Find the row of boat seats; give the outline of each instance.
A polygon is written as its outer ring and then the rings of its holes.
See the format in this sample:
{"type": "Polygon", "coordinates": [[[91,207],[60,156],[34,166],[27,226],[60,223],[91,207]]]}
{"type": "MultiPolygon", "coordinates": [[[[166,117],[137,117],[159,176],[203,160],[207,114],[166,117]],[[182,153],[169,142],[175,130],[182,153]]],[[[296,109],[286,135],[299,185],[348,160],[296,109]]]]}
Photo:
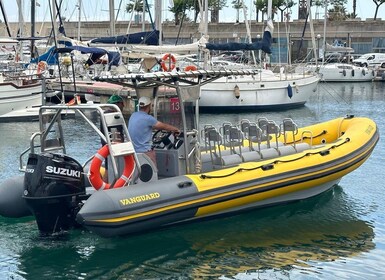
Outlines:
{"type": "Polygon", "coordinates": [[[292,145],[296,152],[300,152],[310,147],[310,145],[302,141],[303,137],[298,138],[298,127],[294,121],[290,118],[285,118],[279,127],[274,121],[268,120],[265,118],[258,118],[258,125],[248,120],[241,120],[240,126],[242,131],[246,136],[249,135],[248,140],[259,143],[265,141],[267,144],[259,144],[262,145],[259,149],[265,148],[264,145],[268,148],[274,147],[278,149],[279,147],[284,146],[292,145]],[[282,134],[285,142],[279,142],[278,139],[282,134]],[[290,142],[288,139],[291,133],[290,142]],[[274,143],[272,143],[272,139],[275,139],[274,143]],[[296,141],[292,140],[296,139],[296,141]]]}
{"type": "Polygon", "coordinates": [[[284,119],[282,124],[279,126],[273,121],[261,118],[255,123],[245,119],[241,121],[239,127],[227,122],[223,123],[218,131],[213,125],[206,125],[201,133],[205,143],[205,150],[209,152],[202,154],[202,159],[203,170],[210,162],[213,168],[235,165],[242,162],[253,161],[287,155],[303,151],[311,146],[304,142],[300,143],[292,142],[289,143],[289,134],[292,134],[291,139],[295,139],[295,137],[298,133],[298,127],[291,118],[284,119]],[[277,138],[283,133],[284,142],[279,142],[277,138]],[[248,143],[248,146],[244,146],[244,143],[248,143]]]}

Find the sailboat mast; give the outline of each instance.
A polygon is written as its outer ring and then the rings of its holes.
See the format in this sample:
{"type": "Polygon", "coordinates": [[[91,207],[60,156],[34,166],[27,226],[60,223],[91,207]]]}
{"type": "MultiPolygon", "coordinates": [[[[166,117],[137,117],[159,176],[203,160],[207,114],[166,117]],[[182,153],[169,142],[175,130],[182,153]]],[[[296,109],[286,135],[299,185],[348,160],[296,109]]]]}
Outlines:
{"type": "Polygon", "coordinates": [[[314,27],[312,18],[311,5],[310,0],[307,0],[308,13],[309,17],[309,23],[311,36],[312,42],[312,46],[314,54],[314,58],[316,59],[316,63],[318,67],[318,58],[315,39],[314,27]]]}
{"type": "Polygon", "coordinates": [[[162,45],[162,39],[163,41],[162,34],[162,0],[155,0],[155,27],[159,32],[159,45],[162,45]]]}
{"type": "MultiPolygon", "coordinates": [[[[244,18],[247,34],[249,44],[250,43],[252,43],[251,33],[250,28],[250,21],[248,19],[247,13],[246,6],[242,0],[243,14],[244,12],[244,18]]],[[[255,55],[254,51],[251,51],[252,56],[254,65],[256,65],[257,64],[255,55]]],[[[239,18],[238,19],[239,21],[239,18]]]]}
{"type": "Polygon", "coordinates": [[[110,29],[110,36],[115,36],[115,10],[114,0],[109,0],[109,7],[110,29]]]}
{"type": "Polygon", "coordinates": [[[7,17],[4,6],[2,0],[0,0],[0,8],[3,15],[4,22],[6,27],[7,32],[9,37],[11,37],[11,34],[9,26],[7,17]]]}
{"type": "Polygon", "coordinates": [[[79,11],[78,16],[78,34],[77,38],[79,42],[80,40],[81,24],[81,10],[82,0],[78,0],[78,7],[79,11]]]}
{"type": "MultiPolygon", "coordinates": [[[[32,38],[35,37],[35,12],[36,2],[35,0],[31,0],[31,36],[32,38]]],[[[35,42],[33,38],[31,41],[30,53],[31,51],[31,59],[35,58],[35,42]]]]}
{"type": "Polygon", "coordinates": [[[267,15],[267,20],[272,20],[272,0],[268,0],[267,15]]]}
{"type": "Polygon", "coordinates": [[[326,45],[326,29],[327,17],[326,19],[327,11],[328,1],[326,0],[324,4],[324,26],[323,35],[323,39],[322,50],[323,48],[322,57],[322,66],[325,62],[326,45]]]}

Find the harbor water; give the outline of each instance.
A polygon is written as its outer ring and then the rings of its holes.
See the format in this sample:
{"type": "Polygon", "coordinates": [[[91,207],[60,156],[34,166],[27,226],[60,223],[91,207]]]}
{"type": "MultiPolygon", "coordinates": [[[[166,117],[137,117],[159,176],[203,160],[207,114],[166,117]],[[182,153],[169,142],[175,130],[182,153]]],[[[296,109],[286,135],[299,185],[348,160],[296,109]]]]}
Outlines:
{"type": "MultiPolygon", "coordinates": [[[[0,279],[245,279],[382,279],[385,274],[385,178],[384,171],[385,145],[382,137],[371,157],[359,168],[346,176],[331,190],[308,200],[256,210],[232,216],[183,225],[137,235],[114,238],[102,238],[83,229],[76,229],[59,238],[40,237],[35,222],[32,218],[12,219],[0,217],[0,279]]],[[[201,114],[201,124],[212,124],[218,127],[226,120],[235,124],[244,119],[255,120],[263,115],[278,122],[289,116],[300,126],[307,125],[347,115],[363,116],[375,119],[381,134],[385,129],[385,83],[368,83],[322,83],[307,104],[303,108],[277,112],[249,112],[234,114],[201,114]]],[[[38,123],[0,123],[0,180],[19,174],[19,154],[28,147],[31,135],[38,130],[38,123]]],[[[80,122],[76,118],[71,121],[75,137],[70,139],[68,147],[79,156],[81,162],[85,160],[85,151],[96,151],[100,146],[100,140],[87,136],[87,130],[82,128],[80,122]]]]}

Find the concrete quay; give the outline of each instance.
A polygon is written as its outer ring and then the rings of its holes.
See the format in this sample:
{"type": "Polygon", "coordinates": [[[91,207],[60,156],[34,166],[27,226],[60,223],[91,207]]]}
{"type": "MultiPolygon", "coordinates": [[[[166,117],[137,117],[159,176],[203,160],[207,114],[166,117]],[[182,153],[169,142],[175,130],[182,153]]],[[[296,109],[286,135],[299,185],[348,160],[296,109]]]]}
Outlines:
{"type": "MultiPolygon", "coordinates": [[[[344,21],[331,21],[327,22],[326,41],[330,44],[337,41],[353,48],[356,54],[360,54],[372,52],[385,52],[385,21],[380,19],[375,20],[371,19],[362,20],[358,18],[344,21]]],[[[287,41],[291,41],[294,58],[300,44],[305,51],[311,46],[311,37],[309,24],[307,24],[303,37],[302,35],[305,24],[305,20],[296,20],[288,23],[274,22],[275,28],[273,36],[275,44],[280,43],[281,51],[287,48],[287,41]]],[[[243,23],[236,24],[232,23],[210,23],[208,26],[208,34],[210,38],[210,42],[217,43],[221,43],[239,41],[246,41],[247,36],[245,24],[243,23]]],[[[163,22],[162,27],[164,39],[164,44],[175,44],[179,32],[178,44],[190,43],[200,38],[199,23],[185,23],[181,26],[175,24],[171,22],[163,22]]],[[[82,40],[105,36],[111,36],[109,21],[97,21],[92,22],[80,22],[80,33],[82,40]]],[[[79,26],[78,22],[65,22],[64,26],[68,37],[77,38],[78,34],[79,26]]],[[[263,34],[264,24],[252,20],[250,26],[251,36],[256,39],[263,34]]],[[[324,30],[324,24],[323,20],[314,20],[313,22],[315,35],[319,34],[317,43],[322,45],[324,30]]],[[[35,26],[35,30],[41,30],[41,34],[34,34],[37,36],[48,36],[51,31],[51,24],[47,22],[37,22],[35,26]]],[[[115,24],[115,35],[127,33],[128,21],[120,21],[115,24]]],[[[144,30],[151,30],[151,25],[148,23],[144,25],[140,24],[131,24],[130,33],[138,32],[144,30]]],[[[11,34],[15,34],[18,27],[18,23],[10,23],[11,34]]],[[[7,37],[6,28],[0,28],[0,36],[7,37]]],[[[31,28],[30,23],[26,23],[23,28],[28,32],[31,28]]],[[[277,45],[273,46],[276,50],[277,45]]]]}

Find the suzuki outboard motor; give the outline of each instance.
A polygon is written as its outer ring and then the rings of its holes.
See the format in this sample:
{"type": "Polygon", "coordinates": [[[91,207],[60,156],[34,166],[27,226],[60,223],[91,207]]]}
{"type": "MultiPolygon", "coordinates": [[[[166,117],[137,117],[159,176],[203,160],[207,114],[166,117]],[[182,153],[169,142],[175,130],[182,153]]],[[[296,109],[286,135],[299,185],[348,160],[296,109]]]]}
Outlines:
{"type": "Polygon", "coordinates": [[[28,159],[24,181],[24,190],[23,197],[36,219],[39,230],[43,234],[51,234],[67,230],[76,225],[75,217],[81,206],[81,200],[84,199],[85,193],[83,170],[82,166],[75,160],[70,157],[65,155],[46,153],[40,154],[30,154],[28,159]]]}

